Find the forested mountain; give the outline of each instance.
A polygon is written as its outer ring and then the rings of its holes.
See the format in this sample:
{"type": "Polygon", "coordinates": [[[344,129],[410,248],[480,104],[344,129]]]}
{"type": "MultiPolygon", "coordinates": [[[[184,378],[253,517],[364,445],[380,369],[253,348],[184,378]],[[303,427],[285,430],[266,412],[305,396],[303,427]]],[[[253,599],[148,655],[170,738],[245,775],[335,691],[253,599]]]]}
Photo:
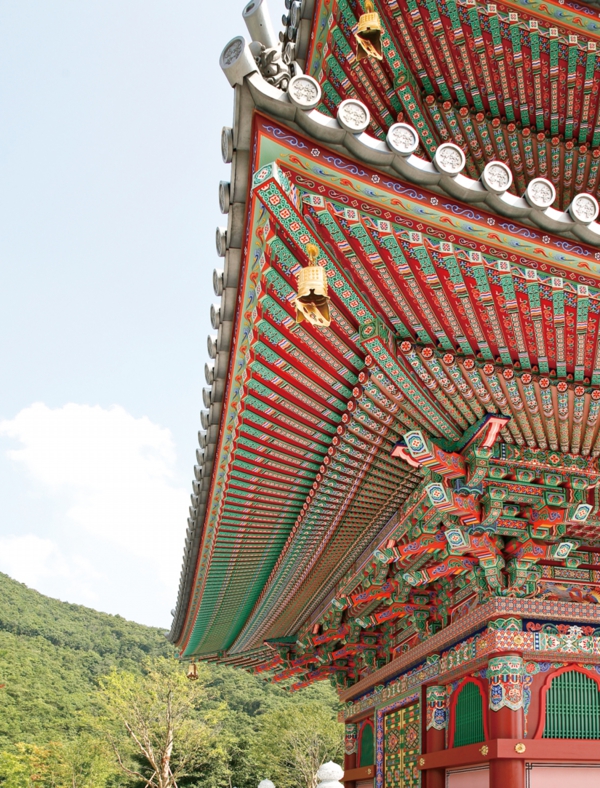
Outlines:
{"type": "Polygon", "coordinates": [[[173,655],[173,650],[160,630],[130,622],[120,617],[97,612],[88,608],[51,599],[0,573],[0,683],[5,685],[0,691],[0,749],[8,743],[23,742],[40,744],[74,735],[77,729],[79,713],[89,707],[90,696],[98,676],[109,672],[112,667],[135,671],[145,657],[173,655]]]}
{"type": "MultiPolygon", "coordinates": [[[[145,783],[123,773],[113,757],[108,734],[102,745],[106,711],[106,681],[112,681],[114,701],[126,686],[144,687],[137,697],[162,689],[151,683],[157,670],[168,678],[169,671],[182,672],[162,631],[81,606],[50,599],[0,573],[0,788],[137,788],[145,783]]],[[[254,788],[259,780],[269,776],[281,788],[299,788],[310,783],[299,774],[302,768],[309,773],[324,759],[341,757],[342,726],[336,722],[338,699],[329,684],[323,682],[291,696],[285,688],[237,669],[202,665],[202,680],[195,684],[199,701],[193,708],[193,726],[213,731],[204,743],[208,752],[178,785],[199,788],[254,788]]],[[[128,756],[130,765],[141,762],[130,747],[128,756]]],[[[125,730],[118,734],[122,746],[128,748],[125,730]]]]}

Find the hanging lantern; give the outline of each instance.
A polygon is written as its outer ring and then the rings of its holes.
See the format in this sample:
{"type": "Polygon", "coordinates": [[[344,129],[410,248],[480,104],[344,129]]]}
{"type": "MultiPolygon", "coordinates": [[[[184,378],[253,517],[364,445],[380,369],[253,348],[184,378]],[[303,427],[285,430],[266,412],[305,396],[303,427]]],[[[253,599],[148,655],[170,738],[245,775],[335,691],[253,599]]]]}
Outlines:
{"type": "Polygon", "coordinates": [[[296,309],[296,319],[299,324],[305,319],[313,325],[326,327],[330,325],[330,314],[327,282],[325,269],[317,264],[318,248],[313,244],[307,244],[306,249],[311,264],[300,270],[297,276],[298,288],[298,296],[294,302],[296,309]]]}
{"type": "Polygon", "coordinates": [[[366,0],[365,6],[366,10],[360,17],[358,22],[358,26],[355,36],[358,45],[357,50],[357,60],[360,61],[366,58],[370,58],[378,60],[383,60],[381,45],[382,26],[379,14],[374,10],[374,6],[372,0],[366,0]]]}
{"type": "Polygon", "coordinates": [[[188,680],[194,681],[198,679],[197,665],[192,661],[188,667],[187,676],[188,680]]]}

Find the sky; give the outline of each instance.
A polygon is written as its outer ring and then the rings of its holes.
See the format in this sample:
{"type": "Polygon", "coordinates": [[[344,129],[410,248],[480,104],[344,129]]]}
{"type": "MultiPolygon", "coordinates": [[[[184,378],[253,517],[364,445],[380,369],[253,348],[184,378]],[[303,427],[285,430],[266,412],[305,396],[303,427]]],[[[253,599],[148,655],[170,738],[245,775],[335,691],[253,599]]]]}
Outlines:
{"type": "MultiPolygon", "coordinates": [[[[215,226],[227,223],[218,208],[218,182],[230,178],[220,154],[220,127],[231,124],[233,93],[218,65],[219,53],[232,36],[247,33],[241,16],[244,0],[4,0],[0,5],[0,456],[0,571],[48,595],[168,630],[177,593],[204,382],[213,268],[220,265],[214,246],[215,226]]],[[[273,22],[277,25],[285,4],[271,0],[273,22]]]]}

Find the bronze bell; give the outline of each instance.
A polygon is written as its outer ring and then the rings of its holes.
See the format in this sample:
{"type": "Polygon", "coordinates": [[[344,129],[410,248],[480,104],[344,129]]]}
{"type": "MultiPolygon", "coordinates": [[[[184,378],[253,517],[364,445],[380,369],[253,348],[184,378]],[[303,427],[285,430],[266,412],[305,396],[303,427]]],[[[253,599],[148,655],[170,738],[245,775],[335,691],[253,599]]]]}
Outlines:
{"type": "Polygon", "coordinates": [[[197,666],[195,662],[191,662],[188,668],[187,675],[188,679],[193,681],[198,679],[199,678],[197,668],[197,666]]]}
{"type": "Polygon", "coordinates": [[[366,11],[359,17],[358,26],[355,36],[358,44],[357,51],[357,60],[360,61],[366,58],[372,58],[378,60],[383,60],[381,44],[381,36],[383,30],[379,14],[374,10],[374,6],[372,0],[366,0],[365,5],[366,11]]]}
{"type": "Polygon", "coordinates": [[[298,295],[294,302],[296,309],[296,319],[299,324],[305,319],[313,325],[328,327],[331,321],[330,316],[326,270],[315,262],[318,255],[318,248],[313,244],[307,244],[306,251],[310,260],[310,264],[300,270],[297,276],[298,288],[298,295]]]}

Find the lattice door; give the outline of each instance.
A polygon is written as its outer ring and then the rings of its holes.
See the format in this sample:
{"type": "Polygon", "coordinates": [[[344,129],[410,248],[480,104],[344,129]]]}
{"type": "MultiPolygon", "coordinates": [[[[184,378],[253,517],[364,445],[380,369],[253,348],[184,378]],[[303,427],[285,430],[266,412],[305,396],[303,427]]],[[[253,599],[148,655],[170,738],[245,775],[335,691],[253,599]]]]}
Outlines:
{"type": "Polygon", "coordinates": [[[419,704],[413,704],[386,715],[384,719],[384,788],[418,788],[420,784],[420,773],[417,767],[417,760],[420,754],[420,721],[419,704]]]}

